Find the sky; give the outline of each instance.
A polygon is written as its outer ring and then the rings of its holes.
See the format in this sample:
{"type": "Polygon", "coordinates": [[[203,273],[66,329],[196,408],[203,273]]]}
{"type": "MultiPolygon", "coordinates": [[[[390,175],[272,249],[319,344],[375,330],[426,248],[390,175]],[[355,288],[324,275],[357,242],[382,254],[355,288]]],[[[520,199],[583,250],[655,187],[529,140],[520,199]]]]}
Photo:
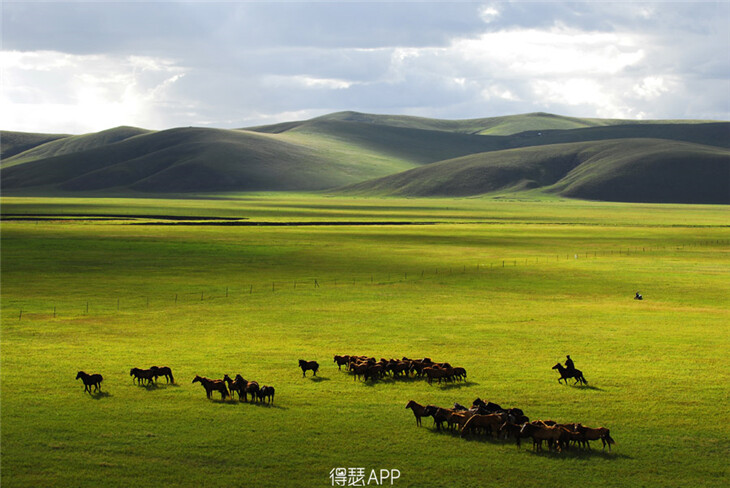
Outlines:
{"type": "Polygon", "coordinates": [[[0,47],[0,130],[80,134],[125,125],[154,129],[188,126],[234,128],[305,119],[344,110],[453,119],[464,119],[539,112],[581,117],[644,119],[697,119],[730,120],[730,2],[531,2],[303,1],[277,2],[218,1],[14,2],[0,1],[2,43],[0,47]]]}

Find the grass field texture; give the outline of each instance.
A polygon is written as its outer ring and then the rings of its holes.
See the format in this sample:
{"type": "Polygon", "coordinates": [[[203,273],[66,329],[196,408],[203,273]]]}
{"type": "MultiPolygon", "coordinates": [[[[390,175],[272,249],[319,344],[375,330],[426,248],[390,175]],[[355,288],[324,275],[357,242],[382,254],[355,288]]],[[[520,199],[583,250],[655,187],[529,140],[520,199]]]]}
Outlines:
{"type": "Polygon", "coordinates": [[[520,486],[726,486],[728,481],[730,352],[730,219],[724,206],[640,205],[583,202],[554,199],[355,199],[269,194],[182,200],[3,198],[2,214],[77,216],[58,219],[2,222],[1,453],[3,486],[331,486],[329,471],[336,467],[398,468],[402,476],[393,486],[433,487],[520,486]],[[436,432],[427,418],[420,429],[405,404],[410,400],[449,407],[455,402],[469,405],[477,397],[524,410],[530,418],[608,427],[617,443],[609,454],[595,442],[591,452],[539,453],[498,440],[463,440],[457,435],[436,432]],[[365,354],[380,357],[429,357],[468,369],[468,382],[439,386],[415,379],[360,383],[332,363],[333,354],[365,354]],[[277,387],[274,407],[206,399],[203,388],[190,383],[196,374],[218,378],[227,372],[277,387]],[[77,215],[187,216],[243,218],[256,222],[337,222],[342,224],[269,227],[128,225],[157,219],[82,220],[77,215]],[[130,367],[171,366],[177,383],[150,388],[136,386],[129,376],[130,367]],[[551,367],[569,353],[590,383],[583,388],[560,385],[551,367]],[[103,395],[89,396],[74,378],[79,370],[104,374],[103,395]],[[320,374],[302,378],[297,359],[319,360],[320,374]],[[350,225],[359,222],[415,222],[419,225],[350,225]],[[631,300],[638,289],[646,300],[631,300]]]}

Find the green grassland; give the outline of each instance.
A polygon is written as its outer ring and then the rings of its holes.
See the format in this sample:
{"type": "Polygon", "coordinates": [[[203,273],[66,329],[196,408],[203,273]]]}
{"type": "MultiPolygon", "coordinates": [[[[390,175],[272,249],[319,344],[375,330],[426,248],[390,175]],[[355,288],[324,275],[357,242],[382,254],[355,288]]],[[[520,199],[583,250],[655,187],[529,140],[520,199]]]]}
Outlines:
{"type": "Polygon", "coordinates": [[[29,221],[2,221],[1,454],[3,486],[330,486],[329,471],[335,467],[396,468],[402,472],[395,486],[431,487],[526,486],[682,487],[727,485],[730,292],[730,233],[727,207],[583,202],[505,194],[493,199],[377,199],[275,194],[243,194],[192,199],[118,199],[2,198],[2,215],[27,214],[29,221]],[[430,418],[419,428],[405,405],[410,400],[441,405],[468,404],[477,397],[522,408],[529,417],[609,427],[617,443],[609,454],[594,443],[592,452],[540,453],[497,440],[468,440],[432,430],[430,418]],[[349,353],[388,357],[429,357],[467,368],[468,382],[443,387],[419,381],[356,382],[332,363],[332,355],[349,353]],[[273,407],[207,399],[193,376],[220,377],[235,373],[277,388],[273,407]],[[228,217],[254,222],[343,224],[294,226],[130,225],[142,222],[172,223],[153,216],[228,217]],[[130,367],[171,366],[177,384],[146,388],[132,384],[130,367]],[[586,388],[559,385],[551,366],[565,358],[570,353],[590,383],[586,388]],[[104,374],[103,395],[89,396],[74,378],[78,370],[104,374]],[[319,360],[321,367],[317,381],[297,368],[297,358],[319,360]],[[631,300],[638,289],[646,300],[631,300]]]}

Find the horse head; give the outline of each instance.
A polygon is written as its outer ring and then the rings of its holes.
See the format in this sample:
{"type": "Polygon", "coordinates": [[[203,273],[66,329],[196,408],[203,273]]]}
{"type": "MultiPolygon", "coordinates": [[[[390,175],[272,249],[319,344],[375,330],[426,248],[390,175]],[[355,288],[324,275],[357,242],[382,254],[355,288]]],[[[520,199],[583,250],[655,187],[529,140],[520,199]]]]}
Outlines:
{"type": "Polygon", "coordinates": [[[202,383],[202,378],[198,375],[196,375],[192,382],[193,383],[198,382],[202,383]]]}
{"type": "Polygon", "coordinates": [[[559,363],[556,364],[556,365],[551,368],[551,369],[562,370],[564,369],[562,365],[559,363]]]}
{"type": "Polygon", "coordinates": [[[75,379],[83,378],[83,377],[88,375],[85,372],[81,371],[79,371],[75,379]]]}

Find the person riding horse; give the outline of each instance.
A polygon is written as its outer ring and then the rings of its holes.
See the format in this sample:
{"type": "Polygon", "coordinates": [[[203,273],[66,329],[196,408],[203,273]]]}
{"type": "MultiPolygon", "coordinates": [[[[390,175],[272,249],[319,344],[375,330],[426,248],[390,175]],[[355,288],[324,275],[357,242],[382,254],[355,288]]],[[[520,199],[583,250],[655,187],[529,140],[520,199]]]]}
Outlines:
{"type": "Polygon", "coordinates": [[[565,362],[565,367],[567,371],[571,372],[575,370],[575,367],[573,361],[568,354],[566,357],[567,358],[565,362]]]}

